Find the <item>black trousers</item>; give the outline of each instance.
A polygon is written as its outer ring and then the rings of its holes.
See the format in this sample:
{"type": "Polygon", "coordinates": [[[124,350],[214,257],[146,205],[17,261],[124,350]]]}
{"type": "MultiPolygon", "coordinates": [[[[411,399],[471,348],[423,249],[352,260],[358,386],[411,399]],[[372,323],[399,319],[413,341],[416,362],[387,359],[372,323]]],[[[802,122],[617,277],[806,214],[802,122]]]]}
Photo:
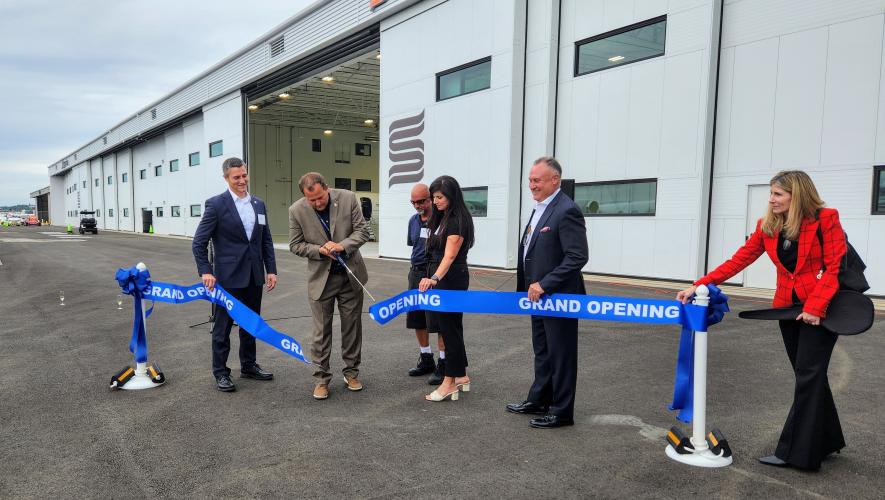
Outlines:
{"type": "MultiPolygon", "coordinates": [[[[442,335],[445,347],[445,376],[454,377],[465,377],[468,364],[464,340],[463,319],[463,313],[444,313],[427,311],[428,321],[428,330],[442,335]]],[[[443,278],[435,288],[442,290],[467,290],[469,286],[469,271],[466,264],[453,264],[443,278]]],[[[430,263],[428,271],[432,273],[436,270],[438,263],[430,263]]]]}
{"type": "Polygon", "coordinates": [[[814,470],[819,468],[823,458],[845,446],[843,434],[827,376],[828,365],[838,336],[819,326],[809,325],[800,321],[791,320],[779,322],[785,347],[795,375],[795,386],[794,399],[774,454],[779,458],[797,467],[814,470]]]}
{"type": "MultiPolygon", "coordinates": [[[[230,349],[230,334],[233,322],[224,306],[217,306],[215,322],[212,329],[213,373],[216,377],[222,375],[230,375],[230,370],[226,365],[230,349]]],[[[225,289],[229,294],[260,315],[262,292],[262,284],[253,284],[247,287],[241,288],[225,289]]],[[[251,369],[256,365],[256,343],[255,338],[240,326],[239,331],[240,346],[239,353],[241,368],[251,369]]]]}
{"type": "Polygon", "coordinates": [[[531,316],[535,377],[526,400],[549,407],[549,413],[560,417],[573,418],[577,376],[578,320],[573,318],[559,318],[539,316],[531,316]]]}

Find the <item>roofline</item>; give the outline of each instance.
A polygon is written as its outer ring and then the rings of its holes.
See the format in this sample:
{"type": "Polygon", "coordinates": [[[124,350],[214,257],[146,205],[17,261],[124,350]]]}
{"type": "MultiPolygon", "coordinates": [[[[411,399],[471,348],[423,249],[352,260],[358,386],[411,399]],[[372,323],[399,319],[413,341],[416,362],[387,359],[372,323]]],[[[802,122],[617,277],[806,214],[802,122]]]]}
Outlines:
{"type": "MultiPolygon", "coordinates": [[[[146,112],[196,82],[226,65],[247,52],[267,42],[284,31],[292,24],[312,13],[329,1],[327,0],[315,0],[314,2],[235,52],[201,72],[149,104],[121,120],[91,140],[86,141],[86,145],[97,140],[141,114],[146,112]]],[[[52,164],[57,163],[79,151],[83,146],[81,145],[52,164]]],[[[49,176],[64,173],[60,172],[49,176]]]]}

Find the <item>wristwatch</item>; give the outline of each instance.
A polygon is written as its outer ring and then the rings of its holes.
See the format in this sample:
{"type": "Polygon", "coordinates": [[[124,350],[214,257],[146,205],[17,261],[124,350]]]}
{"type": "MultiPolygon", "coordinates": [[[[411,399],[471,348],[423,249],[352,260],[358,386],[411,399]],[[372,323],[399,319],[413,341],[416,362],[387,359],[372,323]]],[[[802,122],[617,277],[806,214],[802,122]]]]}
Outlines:
{"type": "Polygon", "coordinates": [[[441,280],[441,278],[436,275],[437,274],[433,274],[430,278],[430,279],[436,281],[438,284],[441,280]]]}

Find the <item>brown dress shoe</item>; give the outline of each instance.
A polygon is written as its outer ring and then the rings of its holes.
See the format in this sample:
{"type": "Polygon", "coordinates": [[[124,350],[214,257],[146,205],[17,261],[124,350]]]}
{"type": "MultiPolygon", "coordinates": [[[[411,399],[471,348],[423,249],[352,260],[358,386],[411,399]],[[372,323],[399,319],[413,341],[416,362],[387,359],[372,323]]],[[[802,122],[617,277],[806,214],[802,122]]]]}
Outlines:
{"type": "Polygon", "coordinates": [[[329,395],[328,388],[327,384],[317,384],[313,392],[313,397],[318,400],[322,400],[327,399],[329,395]]]}
{"type": "Polygon", "coordinates": [[[363,389],[363,386],[357,378],[355,377],[345,375],[344,380],[347,385],[347,389],[351,391],[359,391],[363,389]]]}

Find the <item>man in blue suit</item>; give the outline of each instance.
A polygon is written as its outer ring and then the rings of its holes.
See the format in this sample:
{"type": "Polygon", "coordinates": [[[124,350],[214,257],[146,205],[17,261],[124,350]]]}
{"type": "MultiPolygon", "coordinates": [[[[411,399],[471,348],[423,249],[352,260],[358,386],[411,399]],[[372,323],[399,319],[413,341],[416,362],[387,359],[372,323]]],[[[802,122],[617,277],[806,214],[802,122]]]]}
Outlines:
{"type": "MultiPolygon", "coordinates": [[[[538,301],[542,296],[561,293],[570,294],[585,294],[582,269],[588,260],[588,247],[583,214],[574,202],[560,190],[562,168],[554,157],[542,157],[535,161],[529,173],[529,186],[536,204],[520,240],[517,279],[517,291],[527,291],[529,300],[538,301]]],[[[543,415],[530,421],[530,426],[536,428],[554,428],[574,424],[574,404],[577,375],[577,347],[578,319],[560,318],[533,315],[531,319],[534,356],[534,380],[527,397],[522,403],[507,404],[506,410],[513,413],[543,415]]]]}
{"type": "MultiPolygon", "coordinates": [[[[277,283],[274,248],[267,220],[267,210],[263,201],[249,194],[247,165],[239,158],[231,157],[222,164],[223,176],[229,187],[227,191],[206,200],[204,212],[194,237],[192,247],[198,271],[206,288],[211,291],[217,283],[251,310],[260,313],[263,286],[266,282],[268,293],[277,283]],[[215,256],[214,270],[208,259],[207,245],[212,239],[215,256]]],[[[230,335],[232,320],[224,307],[218,308],[212,331],[213,371],[219,391],[231,392],[236,390],[226,364],[230,349],[230,335]]],[[[256,362],[256,349],[255,338],[240,326],[239,331],[240,344],[239,353],[242,377],[260,380],[272,380],[273,374],[262,369],[256,362]]]]}

